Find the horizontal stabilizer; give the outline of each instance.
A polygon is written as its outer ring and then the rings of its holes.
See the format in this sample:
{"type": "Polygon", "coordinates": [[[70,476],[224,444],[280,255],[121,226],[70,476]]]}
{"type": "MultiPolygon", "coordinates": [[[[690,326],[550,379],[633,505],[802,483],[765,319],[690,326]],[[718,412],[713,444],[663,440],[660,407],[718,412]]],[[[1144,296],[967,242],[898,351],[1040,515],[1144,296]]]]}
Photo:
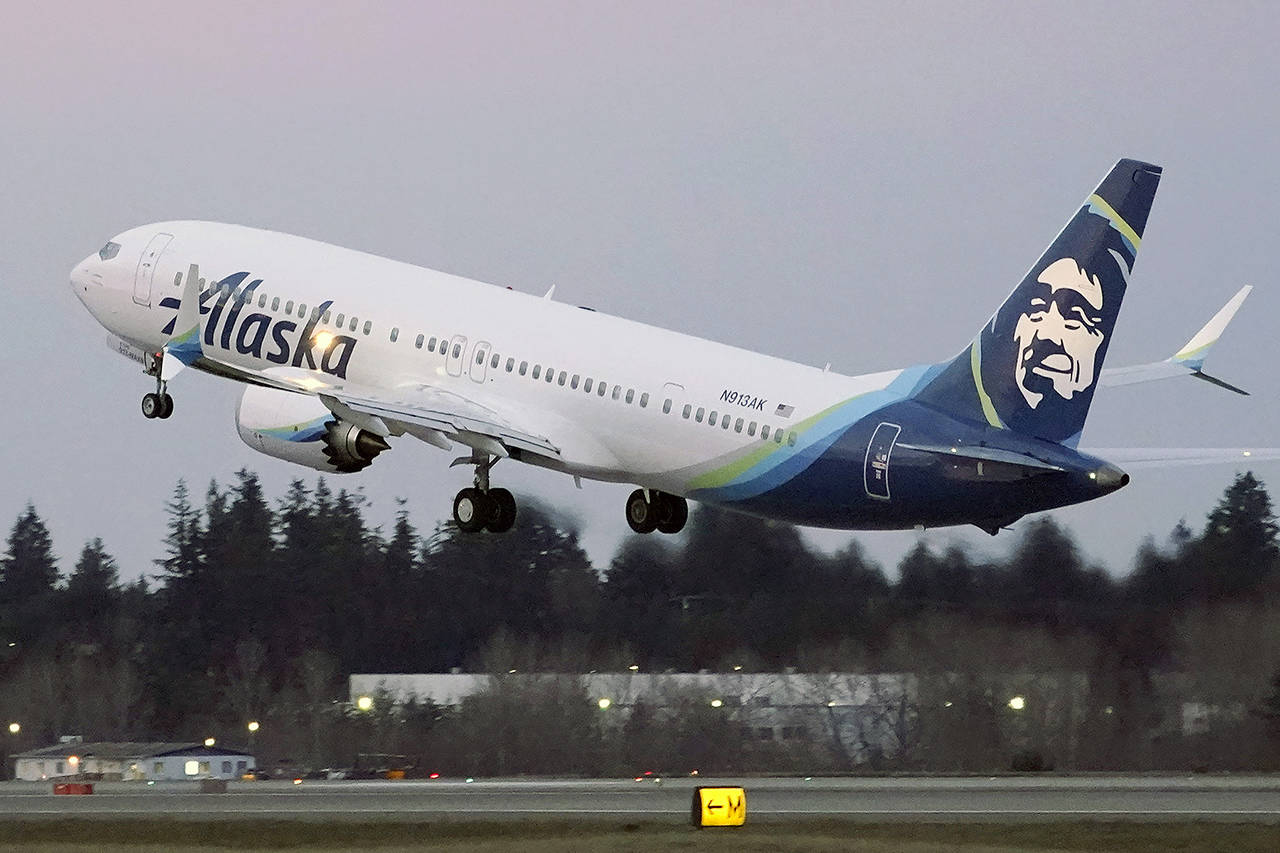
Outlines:
{"type": "Polygon", "coordinates": [[[1100,377],[1100,384],[1106,386],[1122,386],[1185,376],[1193,376],[1239,394],[1248,396],[1248,392],[1222,380],[1204,373],[1202,369],[1209,350],[1219,339],[1251,291],[1253,286],[1245,286],[1239,291],[1173,356],[1160,362],[1103,370],[1100,377]]]}
{"type": "Polygon", "coordinates": [[[992,447],[959,445],[951,446],[914,444],[899,442],[894,446],[903,449],[935,454],[944,457],[1005,464],[1045,472],[1062,472],[1062,467],[1027,454],[992,447]]]}
{"type": "Polygon", "coordinates": [[[1091,448],[1082,452],[1131,468],[1179,467],[1212,464],[1247,464],[1260,461],[1280,460],[1280,448],[1238,448],[1091,448]]]}

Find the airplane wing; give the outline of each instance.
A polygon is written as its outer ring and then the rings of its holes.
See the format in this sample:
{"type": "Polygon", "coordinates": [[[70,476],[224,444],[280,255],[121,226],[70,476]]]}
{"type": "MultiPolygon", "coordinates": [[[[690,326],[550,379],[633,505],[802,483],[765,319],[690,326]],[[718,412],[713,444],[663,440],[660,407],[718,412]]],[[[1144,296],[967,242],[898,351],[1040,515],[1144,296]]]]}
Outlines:
{"type": "Polygon", "coordinates": [[[1204,362],[1211,347],[1221,336],[1227,326],[1251,291],[1253,286],[1244,286],[1179,351],[1169,358],[1159,362],[1121,368],[1104,368],[1101,372],[1099,383],[1105,386],[1120,386],[1190,375],[1242,395],[1248,395],[1248,392],[1203,372],[1204,362]]]}
{"type": "Polygon", "coordinates": [[[1280,448],[1081,448],[1080,451],[1127,468],[1179,467],[1197,465],[1231,463],[1247,464],[1259,461],[1280,460],[1280,448]]]}

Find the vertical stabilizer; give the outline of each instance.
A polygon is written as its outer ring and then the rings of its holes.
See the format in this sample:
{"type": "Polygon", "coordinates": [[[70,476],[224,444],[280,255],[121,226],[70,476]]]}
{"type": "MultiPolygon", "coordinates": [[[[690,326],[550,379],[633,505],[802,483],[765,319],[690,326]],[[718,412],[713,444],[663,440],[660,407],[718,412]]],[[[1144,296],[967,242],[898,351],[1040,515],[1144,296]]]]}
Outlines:
{"type": "Polygon", "coordinates": [[[917,393],[919,401],[954,415],[1072,446],[1079,440],[1161,175],[1161,167],[1123,158],[1109,172],[971,344],[917,393]]]}

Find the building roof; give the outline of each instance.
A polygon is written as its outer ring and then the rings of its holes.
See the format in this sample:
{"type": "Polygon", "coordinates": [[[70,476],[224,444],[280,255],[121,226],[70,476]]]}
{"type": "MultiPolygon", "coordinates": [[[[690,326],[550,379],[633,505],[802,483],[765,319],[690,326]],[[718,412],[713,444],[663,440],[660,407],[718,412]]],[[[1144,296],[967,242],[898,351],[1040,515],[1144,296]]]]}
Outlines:
{"type": "Polygon", "coordinates": [[[206,747],[202,743],[180,742],[78,742],[57,744],[11,755],[11,759],[24,758],[66,758],[74,755],[82,758],[94,758],[112,760],[137,760],[163,756],[186,755],[251,755],[240,750],[228,748],[206,747]]]}

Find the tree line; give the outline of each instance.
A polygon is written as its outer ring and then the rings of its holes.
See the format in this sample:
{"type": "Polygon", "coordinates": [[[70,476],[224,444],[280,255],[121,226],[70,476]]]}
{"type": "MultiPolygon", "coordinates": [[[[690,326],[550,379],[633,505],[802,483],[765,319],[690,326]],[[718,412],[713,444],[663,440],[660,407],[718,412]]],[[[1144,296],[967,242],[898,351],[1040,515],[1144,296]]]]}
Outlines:
{"type": "Polygon", "coordinates": [[[9,748],[43,745],[68,732],[93,740],[201,739],[211,734],[245,745],[247,720],[261,721],[257,750],[311,764],[353,764],[360,748],[403,753],[430,743],[437,762],[521,772],[598,772],[632,765],[647,748],[656,762],[720,744],[708,754],[736,756],[740,767],[846,769],[848,750],[838,743],[781,749],[740,738],[721,750],[728,726],[711,731],[696,700],[674,724],[637,708],[623,730],[604,727],[581,689],[561,684],[529,690],[502,683],[456,708],[378,705],[377,714],[353,715],[345,704],[347,674],[355,672],[484,672],[695,671],[912,673],[920,684],[909,710],[913,734],[890,758],[894,766],[927,769],[983,769],[1007,765],[1019,749],[1068,767],[1271,766],[1280,758],[1280,579],[1276,520],[1266,488],[1250,473],[1237,475],[1199,529],[1179,522],[1165,542],[1146,541],[1123,576],[1085,562],[1075,538],[1049,515],[1028,520],[1007,558],[980,557],[958,546],[939,552],[919,543],[902,558],[893,581],[854,544],[830,556],[810,549],[794,527],[698,506],[681,541],[627,538],[606,568],[593,566],[572,529],[530,501],[513,531],[497,537],[463,534],[447,522],[419,532],[402,504],[388,530],[370,525],[360,494],[295,480],[284,495],[270,500],[255,473],[243,469],[227,487],[212,483],[199,501],[180,481],[168,501],[163,555],[149,576],[125,583],[101,539],[86,542],[70,573],[62,575],[47,526],[32,505],[12,525],[0,563],[0,714],[23,725],[9,748]],[[1006,715],[1004,697],[1012,682],[1045,693],[1034,714],[1006,715]],[[580,745],[573,760],[543,755],[568,738],[580,745]],[[521,727],[503,720],[519,706],[521,727]]]}

